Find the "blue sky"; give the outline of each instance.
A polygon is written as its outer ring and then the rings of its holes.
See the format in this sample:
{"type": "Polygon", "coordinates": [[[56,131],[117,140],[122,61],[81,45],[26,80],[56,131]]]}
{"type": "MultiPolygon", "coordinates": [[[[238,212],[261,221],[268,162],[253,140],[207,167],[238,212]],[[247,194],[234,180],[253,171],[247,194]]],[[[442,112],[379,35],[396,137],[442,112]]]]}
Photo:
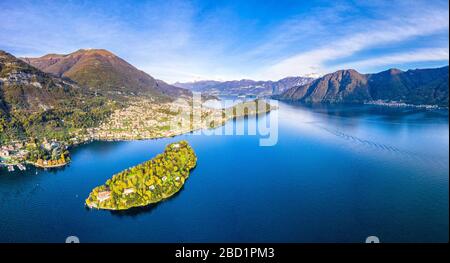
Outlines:
{"type": "Polygon", "coordinates": [[[329,73],[338,69],[353,68],[363,73],[377,72],[392,67],[407,69],[448,65],[449,55],[449,8],[447,0],[423,1],[419,0],[385,1],[299,1],[288,0],[266,1],[223,1],[219,0],[203,1],[103,1],[34,1],[0,0],[0,48],[17,56],[41,56],[48,53],[69,53],[82,48],[106,48],[154,77],[170,82],[207,79],[226,80],[245,78],[267,80],[274,80],[289,76],[329,73]]]}

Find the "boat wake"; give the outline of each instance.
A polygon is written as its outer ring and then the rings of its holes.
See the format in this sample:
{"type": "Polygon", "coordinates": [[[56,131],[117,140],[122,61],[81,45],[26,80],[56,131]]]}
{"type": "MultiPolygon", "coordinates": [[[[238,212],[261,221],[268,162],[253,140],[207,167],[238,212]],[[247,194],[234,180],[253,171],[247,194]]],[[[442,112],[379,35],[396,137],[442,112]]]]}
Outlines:
{"type": "Polygon", "coordinates": [[[438,165],[444,168],[448,167],[448,163],[441,160],[444,159],[440,157],[427,155],[411,151],[405,150],[399,148],[394,146],[381,143],[370,140],[360,138],[341,131],[336,129],[330,129],[330,128],[315,124],[315,126],[329,133],[346,141],[362,146],[366,148],[370,148],[378,151],[382,151],[390,154],[394,154],[401,157],[416,161],[425,162],[430,162],[436,165],[438,165]]]}

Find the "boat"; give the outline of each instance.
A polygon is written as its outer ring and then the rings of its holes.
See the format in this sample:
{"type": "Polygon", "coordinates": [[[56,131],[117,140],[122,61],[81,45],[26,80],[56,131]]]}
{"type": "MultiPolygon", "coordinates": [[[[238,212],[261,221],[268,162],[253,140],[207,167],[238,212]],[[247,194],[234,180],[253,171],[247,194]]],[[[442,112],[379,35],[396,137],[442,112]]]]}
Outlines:
{"type": "Polygon", "coordinates": [[[26,170],[26,167],[22,164],[17,164],[17,168],[18,166],[19,170],[24,171],[26,170]]]}
{"type": "Polygon", "coordinates": [[[15,171],[14,166],[13,165],[9,165],[7,169],[8,169],[8,172],[11,172],[15,171]]]}

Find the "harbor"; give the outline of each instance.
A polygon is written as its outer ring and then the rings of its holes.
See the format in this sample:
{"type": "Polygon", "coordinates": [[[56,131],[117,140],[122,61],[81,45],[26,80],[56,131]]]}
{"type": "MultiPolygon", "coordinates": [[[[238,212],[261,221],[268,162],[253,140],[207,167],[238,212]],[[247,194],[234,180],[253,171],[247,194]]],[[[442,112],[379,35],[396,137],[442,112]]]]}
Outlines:
{"type": "Polygon", "coordinates": [[[18,170],[22,171],[26,171],[27,169],[25,165],[20,163],[16,164],[8,164],[1,162],[0,163],[0,167],[4,166],[5,167],[6,167],[8,172],[12,172],[16,171],[16,168],[13,166],[16,166],[18,170]]]}

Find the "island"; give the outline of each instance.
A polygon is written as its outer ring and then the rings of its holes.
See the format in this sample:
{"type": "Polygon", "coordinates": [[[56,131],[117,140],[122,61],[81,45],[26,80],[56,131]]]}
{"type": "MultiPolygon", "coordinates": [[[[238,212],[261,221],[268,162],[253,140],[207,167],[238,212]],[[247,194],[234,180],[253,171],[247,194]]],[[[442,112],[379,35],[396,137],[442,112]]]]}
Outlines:
{"type": "Polygon", "coordinates": [[[150,160],[125,170],[116,174],[103,185],[94,188],[85,202],[86,207],[109,210],[125,210],[135,207],[148,206],[146,205],[157,203],[174,195],[182,188],[192,169],[196,166],[197,158],[193,150],[187,141],[181,141],[167,145],[163,153],[158,155],[150,160]]]}

